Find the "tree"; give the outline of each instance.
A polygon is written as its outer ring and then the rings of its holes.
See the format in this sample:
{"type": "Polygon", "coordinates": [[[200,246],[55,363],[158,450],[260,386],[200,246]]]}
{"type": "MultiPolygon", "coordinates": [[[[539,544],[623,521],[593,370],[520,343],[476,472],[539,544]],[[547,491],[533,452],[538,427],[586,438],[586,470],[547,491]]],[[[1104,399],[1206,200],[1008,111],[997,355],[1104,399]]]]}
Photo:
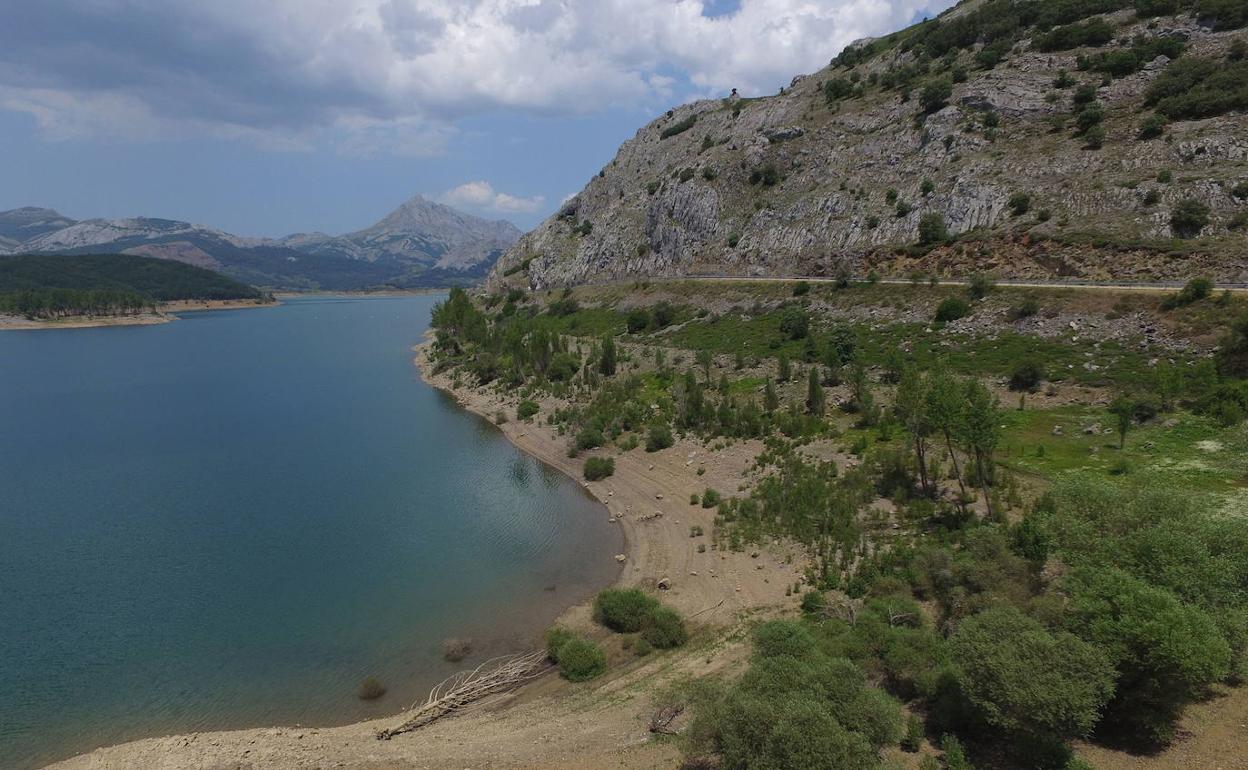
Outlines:
{"type": "Polygon", "coordinates": [[[779,398],[772,380],[769,376],[766,381],[763,400],[764,411],[768,414],[774,413],[779,406],[779,398]]]}
{"type": "Polygon", "coordinates": [[[784,311],[781,318],[779,328],[785,338],[791,340],[798,340],[806,337],[809,331],[809,315],[801,307],[791,306],[784,311]]]}
{"type": "Polygon", "coordinates": [[[812,366],[809,371],[808,384],[808,390],[806,404],[809,413],[816,416],[823,416],[825,409],[825,397],[817,366],[812,366]]]}
{"type": "Polygon", "coordinates": [[[1147,734],[1152,741],[1168,741],[1184,704],[1199,696],[1204,687],[1225,677],[1230,670],[1233,652],[1211,616],[1197,608],[1182,603],[1172,592],[1152,586],[1114,567],[1079,568],[1064,581],[1061,588],[1069,601],[1065,626],[1072,632],[1108,651],[1118,673],[1116,694],[1106,710],[1106,720],[1127,735],[1147,734]]]}
{"type": "Polygon", "coordinates": [[[613,337],[609,335],[605,335],[603,339],[599,364],[599,372],[605,376],[612,376],[616,373],[617,359],[616,348],[613,337]]]}
{"type": "Polygon", "coordinates": [[[940,367],[929,374],[926,395],[927,415],[934,432],[939,432],[944,438],[961,494],[959,504],[964,507],[968,498],[952,437],[961,425],[964,402],[957,382],[940,367]]]}
{"type": "Polygon", "coordinates": [[[714,363],[714,357],[711,349],[702,349],[697,351],[696,356],[697,363],[703,368],[705,378],[709,384],[711,377],[711,370],[714,363]]]}
{"type": "Polygon", "coordinates": [[[787,354],[780,354],[778,362],[778,380],[781,382],[787,382],[791,379],[792,373],[789,359],[787,354]]]}
{"type": "Polygon", "coordinates": [[[921,91],[920,102],[925,113],[933,113],[941,109],[952,95],[952,82],[945,78],[938,78],[928,82],[921,91]]]}
{"type": "Polygon", "coordinates": [[[927,474],[927,461],[928,443],[932,432],[932,428],[927,409],[927,381],[914,366],[908,365],[903,368],[895,397],[894,408],[898,418],[912,438],[921,488],[924,495],[931,495],[934,491],[930,488],[927,474]]]}
{"type": "Polygon", "coordinates": [[[933,246],[943,243],[948,240],[949,236],[946,224],[942,214],[934,212],[922,215],[918,224],[919,243],[924,246],[933,246]]]}
{"type": "Polygon", "coordinates": [[[1053,737],[1063,740],[1088,734],[1096,724],[1101,709],[1113,693],[1114,671],[1110,660],[1100,649],[1067,632],[1050,633],[1042,624],[1012,607],[989,609],[962,622],[951,639],[951,652],[961,689],[987,722],[1003,730],[1041,737],[1053,737]]]}
{"type": "Polygon", "coordinates": [[[1185,238],[1197,235],[1209,222],[1209,207],[1202,202],[1191,198],[1185,198],[1177,203],[1172,211],[1170,222],[1172,230],[1180,237],[1185,238]]]}
{"type": "Polygon", "coordinates": [[[1248,313],[1236,319],[1231,325],[1230,329],[1226,336],[1221,340],[1216,357],[1217,370],[1223,377],[1242,378],[1248,377],[1248,313]]]}
{"type": "Polygon", "coordinates": [[[966,387],[966,405],[961,423],[961,431],[963,439],[975,460],[977,473],[985,498],[988,514],[993,515],[991,497],[987,489],[992,479],[993,465],[993,455],[1000,438],[999,412],[997,400],[979,380],[970,380],[966,387]]]}
{"type": "Polygon", "coordinates": [[[1126,436],[1132,424],[1133,414],[1135,403],[1125,395],[1119,394],[1109,406],[1109,412],[1115,416],[1117,431],[1120,437],[1119,450],[1124,449],[1126,436]]]}

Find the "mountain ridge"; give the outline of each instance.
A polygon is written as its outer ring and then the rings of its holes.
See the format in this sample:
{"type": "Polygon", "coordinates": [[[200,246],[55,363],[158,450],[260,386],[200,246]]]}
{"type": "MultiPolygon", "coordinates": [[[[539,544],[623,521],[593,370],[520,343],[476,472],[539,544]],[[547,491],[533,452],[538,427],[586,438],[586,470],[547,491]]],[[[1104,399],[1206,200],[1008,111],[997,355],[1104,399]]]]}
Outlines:
{"type": "Polygon", "coordinates": [[[235,278],[271,288],[296,289],[357,289],[381,287],[401,288],[470,283],[483,277],[496,258],[522,234],[518,228],[503,220],[486,220],[416,196],[412,197],[371,227],[339,236],[316,233],[297,234],[280,238],[241,237],[206,225],[152,217],[73,220],[52,209],[29,207],[0,212],[0,254],[82,254],[104,250],[173,260],[220,271],[235,278]]]}
{"type": "Polygon", "coordinates": [[[1176,2],[1170,14],[1142,15],[1126,0],[1068,3],[991,1],[963,3],[938,17],[882,38],[856,41],[816,74],[798,76],[776,96],[698,101],[675,108],[639,129],[579,193],[500,258],[488,282],[493,286],[525,284],[533,288],[660,276],[727,275],[962,275],[978,271],[1019,278],[1061,277],[1175,280],[1203,273],[1223,281],[1248,281],[1248,267],[1241,258],[1248,218],[1243,205],[1248,197],[1248,89],[1217,83],[1223,70],[1247,75],[1241,17],[1210,16],[1201,3],[1176,2]]]}

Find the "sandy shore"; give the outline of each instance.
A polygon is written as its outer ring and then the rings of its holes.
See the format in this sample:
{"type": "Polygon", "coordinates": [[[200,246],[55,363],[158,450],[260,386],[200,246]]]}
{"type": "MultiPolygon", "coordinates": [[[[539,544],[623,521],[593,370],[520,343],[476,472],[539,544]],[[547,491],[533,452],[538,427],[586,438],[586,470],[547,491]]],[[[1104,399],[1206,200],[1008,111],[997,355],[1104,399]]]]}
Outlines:
{"type": "MultiPolygon", "coordinates": [[[[574,686],[552,674],[494,702],[389,741],[375,740],[375,731],[403,721],[397,703],[394,717],[330,728],[264,728],[152,738],[98,750],[51,766],[60,770],[276,768],[346,768],[398,770],[421,768],[671,768],[678,751],[669,741],[652,741],[647,730],[654,692],[675,678],[708,673],[740,662],[745,652],[739,633],[744,619],[798,601],[784,593],[801,576],[800,553],[781,545],[741,553],[719,552],[709,548],[715,511],[690,504],[690,496],[710,487],[731,495],[748,479],[748,469],[761,448],[761,442],[738,443],[712,453],[696,441],[686,440],[660,453],[599,451],[616,459],[615,475],[599,482],[581,482],[603,502],[626,536],[625,561],[619,583],[654,589],[662,578],[672,583],[661,599],[691,617],[695,639],[682,651],[639,658],[622,648],[619,639],[592,625],[588,604],[567,609],[560,621],[601,639],[612,662],[605,678],[574,686]],[[696,524],[706,535],[690,536],[696,524]]],[[[546,425],[510,420],[499,428],[519,448],[580,481],[583,458],[566,457],[567,440],[546,425]]],[[[453,396],[463,407],[491,420],[500,409],[514,418],[517,399],[477,388],[454,387],[450,376],[430,374],[427,344],[417,347],[416,363],[427,382],[453,396]]],[[[556,405],[543,402],[543,415],[556,405]]]]}
{"type": "Polygon", "coordinates": [[[281,302],[267,302],[259,303],[254,300],[190,300],[162,303],[156,312],[147,312],[133,315],[115,316],[83,316],[44,321],[27,319],[23,317],[0,314],[0,330],[59,329],[150,325],[161,324],[177,320],[175,314],[189,312],[249,308],[262,308],[278,306],[281,302]]]}

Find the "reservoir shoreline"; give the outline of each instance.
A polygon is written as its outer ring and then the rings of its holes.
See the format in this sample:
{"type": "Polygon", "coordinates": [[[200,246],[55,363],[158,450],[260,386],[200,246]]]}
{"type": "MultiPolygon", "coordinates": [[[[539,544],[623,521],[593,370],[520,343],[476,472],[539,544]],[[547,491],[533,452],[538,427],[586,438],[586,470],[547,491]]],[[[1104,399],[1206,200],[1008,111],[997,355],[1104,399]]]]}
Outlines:
{"type": "MultiPolygon", "coordinates": [[[[581,479],[580,458],[567,458],[566,439],[546,424],[514,420],[515,397],[459,383],[448,373],[435,374],[430,360],[431,339],[414,346],[413,364],[422,380],[466,411],[486,421],[520,451],[567,476],[592,495],[623,534],[623,565],[612,585],[640,587],[655,592],[660,580],[671,583],[662,600],[688,616],[707,646],[641,658],[612,648],[608,675],[588,683],[571,684],[551,673],[485,705],[388,741],[376,741],[375,732],[402,722],[405,712],[329,728],[274,727],[195,733],[144,739],[100,749],[48,766],[56,770],[120,770],[131,767],[204,768],[237,761],[259,768],[310,768],[334,766],[574,768],[610,762],[622,767],[667,765],[677,756],[674,746],[647,740],[648,701],[657,682],[727,665],[741,656],[740,625],[750,615],[797,603],[786,595],[793,580],[800,577],[805,563],[781,546],[756,552],[699,552],[689,530],[695,526],[711,531],[715,511],[689,505],[690,495],[707,487],[736,491],[747,479],[762,442],[747,441],[713,451],[693,439],[681,439],[674,447],[650,454],[637,450],[616,455],[616,475],[593,483],[581,479]],[[501,411],[509,417],[499,426],[494,416],[501,411]],[[643,764],[624,761],[626,754],[643,764]]],[[[593,622],[588,598],[565,607],[557,621],[617,648],[620,644],[593,622]]],[[[543,401],[542,415],[554,404],[543,401]]]]}
{"type": "Polygon", "coordinates": [[[155,312],[146,312],[132,315],[74,316],[51,320],[33,320],[20,316],[0,315],[0,331],[11,330],[67,329],[123,326],[142,326],[168,323],[177,320],[177,314],[193,312],[277,307],[281,304],[280,300],[261,302],[251,299],[239,300],[189,300],[161,303],[155,312]]]}

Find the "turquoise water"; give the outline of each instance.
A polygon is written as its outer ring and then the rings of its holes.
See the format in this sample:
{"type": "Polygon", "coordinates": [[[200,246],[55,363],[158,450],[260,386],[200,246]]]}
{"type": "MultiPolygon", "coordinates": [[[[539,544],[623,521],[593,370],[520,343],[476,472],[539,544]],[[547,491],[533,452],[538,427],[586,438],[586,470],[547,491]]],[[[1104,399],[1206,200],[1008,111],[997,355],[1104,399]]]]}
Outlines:
{"type": "Polygon", "coordinates": [[[528,646],[558,612],[616,578],[620,535],[601,508],[576,483],[518,452],[494,428],[419,381],[411,360],[436,296],[391,298],[302,298],[274,308],[189,314],[164,326],[0,333],[0,768],[27,768],[102,745],[173,732],[275,724],[332,724],[396,712],[456,668],[439,658],[442,639],[472,637],[478,650],[465,664],[528,646]],[[379,702],[363,703],[353,695],[360,679],[376,674],[391,690],[379,702]]]}

